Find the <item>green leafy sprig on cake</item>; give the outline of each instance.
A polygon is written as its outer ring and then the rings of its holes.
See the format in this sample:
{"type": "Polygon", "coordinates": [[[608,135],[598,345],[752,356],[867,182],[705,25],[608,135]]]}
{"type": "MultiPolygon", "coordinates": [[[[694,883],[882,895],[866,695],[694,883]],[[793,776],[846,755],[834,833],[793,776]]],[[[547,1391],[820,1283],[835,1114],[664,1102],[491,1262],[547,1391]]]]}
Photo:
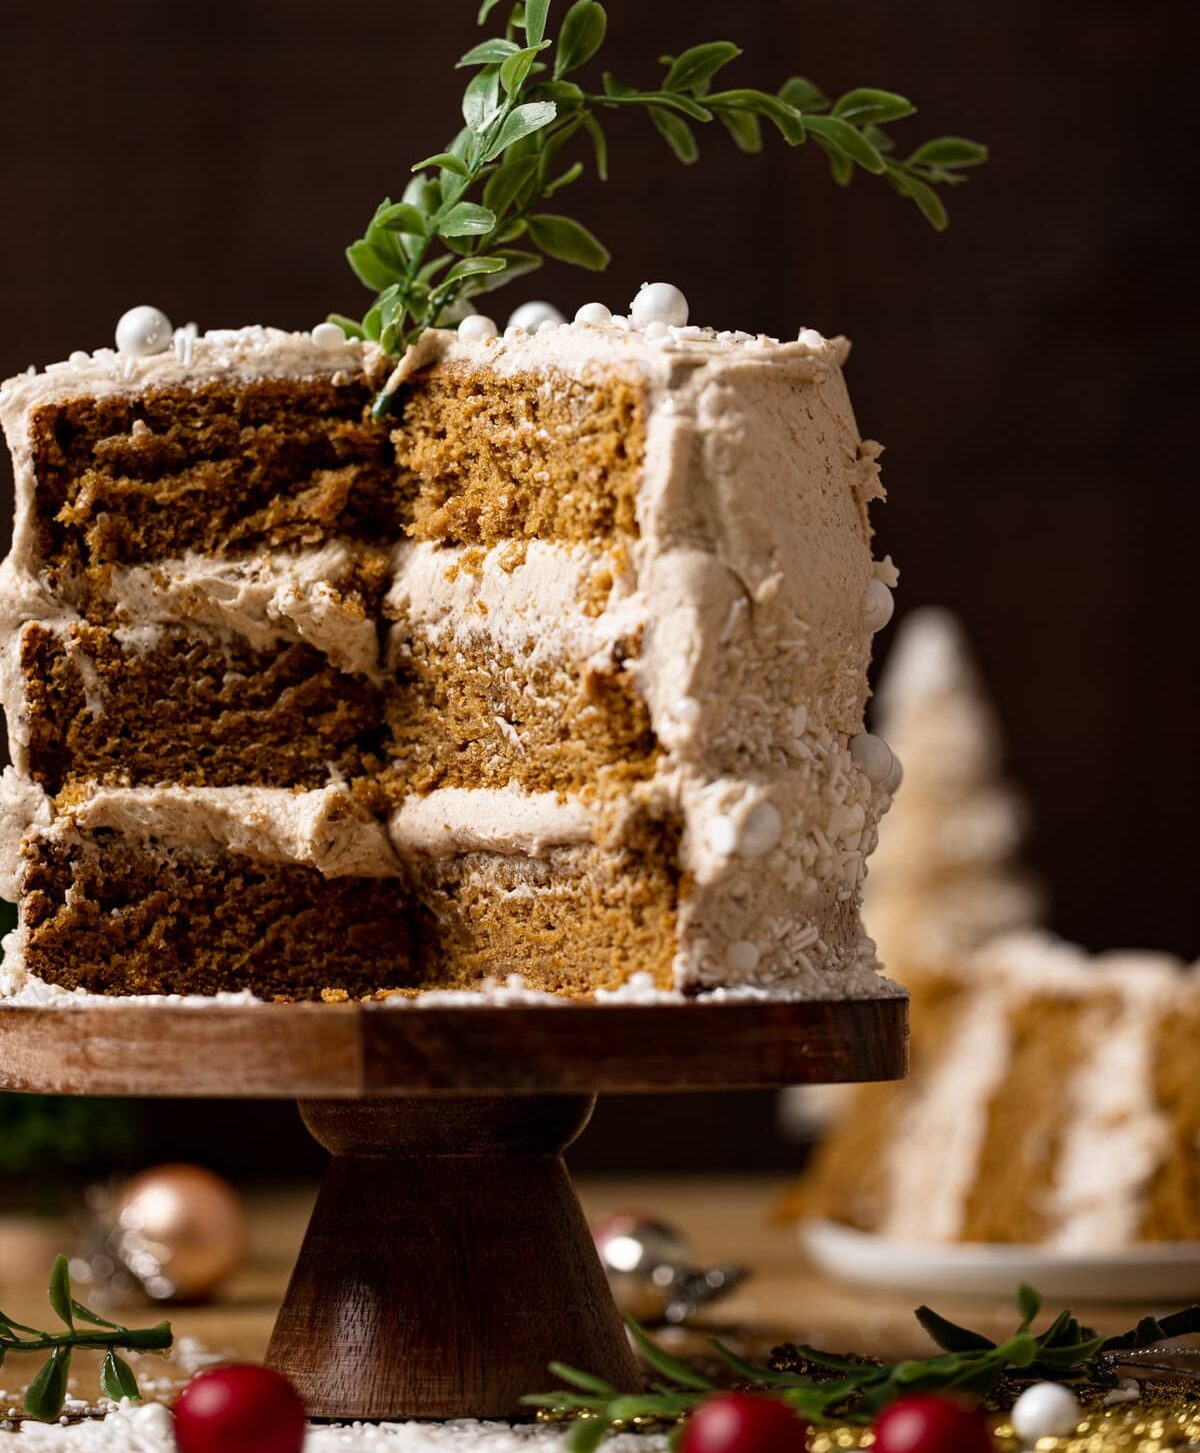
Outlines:
{"type": "MultiPolygon", "coordinates": [[[[610,253],[586,227],[562,211],[559,196],[592,165],[603,180],[608,174],[608,145],[601,117],[629,107],[642,111],[682,163],[698,159],[697,128],[718,121],[740,150],[753,154],[764,148],[764,123],[792,147],[811,142],[825,152],[834,181],[845,186],[859,170],[879,176],[916,205],[935,229],[946,227],[947,214],[936,189],[964,181],[964,170],[987,159],[985,147],[952,135],[929,140],[901,157],[887,128],[917,109],[903,96],[874,88],[854,88],[833,101],[809,80],[794,75],[773,92],[725,84],[719,75],[742,54],[732,42],[715,40],[660,59],[662,74],[647,86],[631,85],[608,71],[584,81],[605,40],[607,16],[599,0],[574,0],[555,35],[548,31],[551,0],[525,0],[510,7],[503,33],[481,41],[457,62],[472,73],[462,98],[463,125],[444,151],[418,162],[400,200],[381,202],[363,236],[346,250],[358,279],[377,296],[360,323],[338,314],[331,316],[350,336],[372,338],[390,355],[400,354],[430,326],[456,321],[468,300],[536,270],[546,257],[601,271],[610,253]]],[[[502,0],[483,0],[478,19],[483,26],[502,0]]]]}
{"type": "Polygon", "coordinates": [[[21,1324],[0,1311],[0,1366],[9,1353],[50,1353],[25,1394],[24,1407],[30,1417],[49,1422],[59,1417],[65,1403],[73,1352],[79,1348],[105,1352],[100,1374],[101,1391],[114,1401],[140,1397],[135,1375],[128,1363],[119,1355],[119,1350],[166,1352],[172,1344],[172,1326],[165,1321],[149,1328],[132,1329],[103,1318],[72,1297],[67,1257],[59,1254],[51,1269],[48,1297],[52,1310],[67,1329],[63,1332],[47,1332],[21,1324]]]}
{"type": "MultiPolygon", "coordinates": [[[[832,1356],[811,1347],[790,1345],[775,1350],[769,1367],[754,1366],[714,1339],[710,1344],[741,1387],[778,1397],[809,1422],[842,1421],[867,1424],[894,1399],[914,1393],[962,1394],[985,1398],[1005,1376],[1026,1380],[1081,1381],[1112,1387],[1126,1355],[1200,1330],[1200,1305],[1159,1318],[1146,1317],[1127,1333],[1104,1337],[1064,1310],[1039,1334],[1032,1330],[1043,1301],[1031,1286],[1021,1285],[1016,1298],[1021,1321],[1011,1337],[999,1342],[955,1324],[923,1305],[915,1311],[918,1321],[942,1351],[935,1356],[887,1365],[864,1359],[832,1356]]],[[[529,1395],[523,1401],[552,1417],[579,1419],[568,1438],[570,1453],[591,1453],[610,1432],[630,1425],[677,1424],[720,1388],[706,1376],[666,1353],[631,1319],[629,1328],[647,1364],[658,1378],[648,1393],[626,1394],[588,1373],[557,1362],[549,1369],[568,1386],[559,1390],[529,1395]]]]}

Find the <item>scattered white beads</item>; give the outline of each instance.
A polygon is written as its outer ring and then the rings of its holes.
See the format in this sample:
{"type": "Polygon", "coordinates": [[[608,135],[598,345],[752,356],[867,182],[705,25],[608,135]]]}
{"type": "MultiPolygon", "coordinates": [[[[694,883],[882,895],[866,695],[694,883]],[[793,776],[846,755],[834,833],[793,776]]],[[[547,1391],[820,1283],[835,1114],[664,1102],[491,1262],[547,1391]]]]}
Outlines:
{"type": "Polygon", "coordinates": [[[591,302],[583,305],[578,309],[575,315],[575,322],[586,325],[597,326],[604,326],[612,321],[611,310],[604,304],[600,302],[591,302]]]}
{"type": "Polygon", "coordinates": [[[882,737],[865,732],[852,738],[849,743],[849,751],[852,758],[874,786],[883,786],[890,778],[897,760],[889,745],[882,737]]]}
{"type": "Polygon", "coordinates": [[[556,321],[551,318],[546,318],[538,325],[537,332],[540,335],[544,335],[557,332],[564,324],[565,320],[561,321],[556,321]]]}
{"type": "Polygon", "coordinates": [[[748,974],[754,971],[760,959],[760,951],[756,943],[746,940],[736,940],[729,945],[726,954],[726,964],[728,969],[735,974],[748,974]]]}
{"type": "Polygon", "coordinates": [[[459,323],[457,330],[458,338],[465,343],[476,343],[486,341],[497,336],[498,330],[497,324],[491,317],[481,314],[470,314],[459,323]]]}
{"type": "Polygon", "coordinates": [[[644,328],[644,336],[647,340],[656,341],[667,339],[670,335],[669,326],[664,322],[655,319],[644,328]]]}
{"type": "Polygon", "coordinates": [[[1075,1431],[1081,1418],[1081,1409],[1077,1399],[1070,1389],[1060,1383],[1040,1382],[1029,1387],[1018,1397],[1012,1409],[1011,1420],[1014,1432],[1026,1446],[1033,1446],[1040,1438],[1067,1437],[1075,1431]]]}
{"type": "Polygon", "coordinates": [[[894,598],[888,586],[878,579],[872,579],[868,584],[864,600],[863,613],[864,630],[873,634],[884,628],[891,621],[894,611],[894,598]]]}
{"type": "Polygon", "coordinates": [[[770,851],[779,841],[782,830],[782,821],[777,808],[769,802],[760,802],[748,815],[742,825],[737,848],[743,857],[759,857],[770,851]]]}
{"type": "Polygon", "coordinates": [[[892,769],[883,784],[883,790],[890,795],[894,796],[903,781],[903,768],[900,759],[893,753],[893,764],[892,769]]]}
{"type": "Polygon", "coordinates": [[[311,332],[312,341],[317,348],[327,352],[335,352],[344,347],[347,341],[346,336],[341,327],[335,323],[329,321],[325,321],[316,325],[311,332]]]}
{"type": "Polygon", "coordinates": [[[116,326],[115,339],[117,351],[129,358],[152,356],[165,351],[172,343],[173,329],[169,319],[160,309],[147,305],[141,305],[130,309],[122,315],[116,326]]]}
{"type": "Polygon", "coordinates": [[[816,330],[809,328],[800,328],[797,341],[806,347],[814,350],[823,348],[826,342],[825,338],[816,330]]]}
{"type": "Polygon", "coordinates": [[[543,300],[534,300],[519,306],[508,319],[508,328],[515,328],[530,333],[536,333],[544,322],[549,321],[556,325],[566,320],[563,314],[552,304],[543,300]]]}
{"type": "Polygon", "coordinates": [[[683,327],[688,323],[689,309],[687,298],[680,289],[668,282],[643,283],[630,308],[630,317],[635,327],[644,328],[651,323],[658,321],[670,326],[683,327]]]}

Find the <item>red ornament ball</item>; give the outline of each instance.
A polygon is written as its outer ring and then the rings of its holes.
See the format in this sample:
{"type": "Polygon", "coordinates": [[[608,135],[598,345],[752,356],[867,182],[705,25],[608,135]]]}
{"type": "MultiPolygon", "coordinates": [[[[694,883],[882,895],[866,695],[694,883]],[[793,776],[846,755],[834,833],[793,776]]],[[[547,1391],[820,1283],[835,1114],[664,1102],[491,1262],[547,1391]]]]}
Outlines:
{"type": "Polygon", "coordinates": [[[874,1453],[994,1453],[994,1444],[985,1416],[948,1397],[931,1394],[915,1394],[896,1400],[880,1413],[874,1424],[874,1453]]]}
{"type": "Polygon", "coordinates": [[[291,1382],[281,1374],[258,1365],[232,1365],[204,1371],[187,1384],[174,1404],[175,1436],[179,1453],[301,1453],[305,1437],[306,1415],[303,1402],[291,1382]]]}
{"type": "Polygon", "coordinates": [[[679,1447],[679,1453],[804,1453],[807,1446],[807,1424],[795,1414],[789,1406],[777,1398],[756,1394],[729,1393],[717,1395],[703,1402],[686,1421],[679,1447]]]}

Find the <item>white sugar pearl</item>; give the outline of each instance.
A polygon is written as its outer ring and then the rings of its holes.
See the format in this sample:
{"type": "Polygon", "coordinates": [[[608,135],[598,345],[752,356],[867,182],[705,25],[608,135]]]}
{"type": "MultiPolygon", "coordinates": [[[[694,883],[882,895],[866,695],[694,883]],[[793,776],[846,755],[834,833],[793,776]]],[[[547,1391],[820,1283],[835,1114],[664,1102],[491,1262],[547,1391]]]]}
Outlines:
{"type": "Polygon", "coordinates": [[[550,321],[556,324],[565,321],[564,314],[550,303],[542,300],[534,300],[519,306],[511,315],[508,321],[508,326],[522,329],[530,333],[535,333],[545,321],[550,321]]]}
{"type": "Polygon", "coordinates": [[[825,338],[817,331],[810,328],[801,328],[798,335],[798,342],[810,349],[819,349],[825,346],[825,338]]]}
{"type": "Polygon", "coordinates": [[[749,974],[756,968],[760,958],[760,950],[756,944],[747,940],[738,940],[729,945],[726,954],[726,966],[732,972],[738,974],[749,974]]]}
{"type": "Polygon", "coordinates": [[[563,323],[550,318],[546,318],[538,325],[537,334],[544,335],[557,332],[563,323]]]}
{"type": "Polygon", "coordinates": [[[170,321],[162,311],[152,306],[140,305],[129,310],[122,315],[116,326],[115,339],[117,350],[127,357],[144,357],[164,352],[172,343],[173,329],[170,321]]]}
{"type": "Polygon", "coordinates": [[[709,847],[717,857],[731,857],[738,847],[738,826],[731,817],[721,816],[711,820],[706,835],[709,847]]]}
{"type": "Polygon", "coordinates": [[[578,323],[595,326],[602,326],[611,322],[612,316],[610,309],[604,304],[600,302],[591,302],[583,305],[578,309],[574,320],[578,323]]]}
{"type": "Polygon", "coordinates": [[[878,579],[873,579],[868,583],[863,606],[863,617],[864,629],[870,633],[875,633],[884,628],[892,618],[894,610],[894,598],[888,586],[878,579]]]}
{"type": "Polygon", "coordinates": [[[849,746],[850,755],[873,785],[882,786],[890,777],[895,759],[890,747],[882,737],[865,732],[850,739],[849,746]]]}
{"type": "Polygon", "coordinates": [[[466,343],[482,342],[495,337],[498,332],[497,325],[493,319],[484,314],[472,314],[463,319],[458,325],[457,332],[459,339],[466,343]]]}
{"type": "Polygon", "coordinates": [[[902,782],[903,776],[903,768],[900,760],[893,752],[892,757],[892,768],[887,778],[882,785],[884,791],[891,795],[895,795],[902,782]]]}
{"type": "Polygon", "coordinates": [[[744,821],[739,835],[738,850],[742,856],[757,857],[766,854],[778,843],[782,829],[780,814],[772,803],[762,802],[753,808],[744,821]]]}
{"type": "Polygon", "coordinates": [[[660,321],[668,325],[682,327],[688,323],[689,309],[687,299],[680,289],[668,282],[643,283],[630,308],[630,317],[635,327],[643,328],[654,321],[660,321]]]}
{"type": "Polygon", "coordinates": [[[315,326],[312,330],[311,335],[314,345],[324,351],[334,352],[342,348],[347,343],[347,338],[341,327],[332,322],[326,321],[315,326]]]}
{"type": "Polygon", "coordinates": [[[1028,1447],[1042,1438],[1053,1437],[1067,1437],[1075,1431],[1081,1418],[1080,1404],[1070,1389],[1058,1383],[1039,1382],[1026,1389],[1017,1399],[1012,1409],[1011,1420],[1014,1432],[1028,1447]]]}
{"type": "Polygon", "coordinates": [[[670,336],[670,329],[665,322],[654,320],[644,328],[644,336],[647,340],[654,341],[666,339],[670,336]]]}
{"type": "Polygon", "coordinates": [[[699,722],[701,714],[700,704],[695,698],[686,696],[677,699],[671,709],[671,713],[675,720],[684,725],[694,725],[699,722]]]}

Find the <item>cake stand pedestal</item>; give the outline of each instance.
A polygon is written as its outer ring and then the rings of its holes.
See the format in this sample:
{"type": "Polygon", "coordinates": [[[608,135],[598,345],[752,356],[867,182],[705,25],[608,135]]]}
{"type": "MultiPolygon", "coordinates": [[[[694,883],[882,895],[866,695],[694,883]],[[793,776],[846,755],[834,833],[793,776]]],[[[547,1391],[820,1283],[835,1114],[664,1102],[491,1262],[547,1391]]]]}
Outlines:
{"type": "Polygon", "coordinates": [[[307,1128],[333,1156],[270,1343],[267,1360],[294,1380],[314,1417],[345,1419],[488,1417],[519,1413],[521,1395],[547,1384],[547,1362],[558,1357],[632,1391],[641,1380],[560,1153],[586,1125],[598,1091],[645,1092],[888,1079],[906,1071],[907,1001],[898,997],[877,1000],[643,1005],[249,1005],[148,1002],[0,1008],[0,1088],[40,1093],[297,1099],[307,1128]]]}

